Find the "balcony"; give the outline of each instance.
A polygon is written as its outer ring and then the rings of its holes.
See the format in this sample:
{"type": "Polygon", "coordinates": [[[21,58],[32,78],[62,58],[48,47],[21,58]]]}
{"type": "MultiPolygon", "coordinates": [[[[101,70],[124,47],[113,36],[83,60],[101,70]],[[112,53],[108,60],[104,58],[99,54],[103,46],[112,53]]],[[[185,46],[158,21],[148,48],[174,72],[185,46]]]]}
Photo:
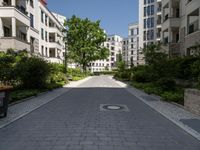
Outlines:
{"type": "Polygon", "coordinates": [[[163,21],[162,28],[164,30],[165,30],[169,28],[170,27],[174,27],[178,28],[180,25],[180,18],[168,18],[164,23],[163,21]]]}
{"type": "Polygon", "coordinates": [[[200,30],[198,30],[194,32],[190,34],[188,34],[185,38],[185,48],[187,49],[196,45],[200,43],[200,30]]]}
{"type": "Polygon", "coordinates": [[[9,6],[7,7],[0,7],[0,18],[15,18],[20,21],[24,23],[25,25],[30,26],[30,18],[26,15],[17,9],[17,8],[13,6],[9,6]]]}
{"type": "Polygon", "coordinates": [[[0,40],[1,46],[0,44],[0,49],[5,50],[9,49],[10,48],[18,50],[23,50],[25,49],[29,51],[30,49],[30,44],[28,42],[24,41],[19,38],[9,37],[1,37],[0,40]]]}
{"type": "Polygon", "coordinates": [[[191,12],[197,9],[199,9],[200,6],[199,1],[200,0],[194,0],[186,4],[186,8],[185,12],[189,13],[187,14],[193,13],[191,12]]]}

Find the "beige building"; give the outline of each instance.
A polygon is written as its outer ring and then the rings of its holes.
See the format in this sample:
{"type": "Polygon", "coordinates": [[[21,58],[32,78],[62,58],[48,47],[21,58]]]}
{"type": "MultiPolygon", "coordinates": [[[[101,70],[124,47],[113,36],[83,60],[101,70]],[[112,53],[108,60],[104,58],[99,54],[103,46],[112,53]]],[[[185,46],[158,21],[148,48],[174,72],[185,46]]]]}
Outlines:
{"type": "Polygon", "coordinates": [[[164,45],[163,47],[166,52],[172,57],[179,56],[188,55],[192,55],[194,50],[190,47],[200,44],[200,1],[198,0],[162,0],[162,21],[163,19],[162,28],[162,40],[164,45]]]}
{"type": "Polygon", "coordinates": [[[63,38],[63,33],[61,32],[63,27],[56,17],[51,13],[47,7],[45,0],[0,0],[0,50],[4,51],[10,48],[17,50],[26,50],[31,53],[42,57],[50,62],[63,63],[64,56],[63,58],[64,47],[63,38]]]}

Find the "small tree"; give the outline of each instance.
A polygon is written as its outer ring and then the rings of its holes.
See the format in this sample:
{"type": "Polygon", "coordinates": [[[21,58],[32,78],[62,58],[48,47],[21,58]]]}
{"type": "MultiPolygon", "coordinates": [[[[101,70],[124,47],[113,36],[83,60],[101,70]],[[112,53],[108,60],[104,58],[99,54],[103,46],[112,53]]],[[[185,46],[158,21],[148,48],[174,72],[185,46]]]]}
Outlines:
{"type": "Polygon", "coordinates": [[[103,29],[100,28],[100,21],[93,22],[88,19],[89,18],[83,19],[79,18],[75,16],[71,16],[73,17],[69,19],[65,22],[65,25],[67,29],[64,31],[67,36],[63,39],[66,41],[68,48],[68,58],[73,59],[75,62],[80,64],[85,72],[86,72],[87,66],[90,62],[107,58],[109,54],[109,50],[101,45],[106,41],[106,35],[103,30],[103,29]]]}

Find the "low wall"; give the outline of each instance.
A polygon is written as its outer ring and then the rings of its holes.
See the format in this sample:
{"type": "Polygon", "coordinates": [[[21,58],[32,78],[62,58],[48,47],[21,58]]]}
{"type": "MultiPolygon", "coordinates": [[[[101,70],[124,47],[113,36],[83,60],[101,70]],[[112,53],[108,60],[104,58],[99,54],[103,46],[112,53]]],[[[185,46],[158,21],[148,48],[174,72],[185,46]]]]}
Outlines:
{"type": "Polygon", "coordinates": [[[200,90],[194,89],[186,89],[185,92],[184,101],[184,105],[186,109],[198,115],[200,115],[200,90]]]}

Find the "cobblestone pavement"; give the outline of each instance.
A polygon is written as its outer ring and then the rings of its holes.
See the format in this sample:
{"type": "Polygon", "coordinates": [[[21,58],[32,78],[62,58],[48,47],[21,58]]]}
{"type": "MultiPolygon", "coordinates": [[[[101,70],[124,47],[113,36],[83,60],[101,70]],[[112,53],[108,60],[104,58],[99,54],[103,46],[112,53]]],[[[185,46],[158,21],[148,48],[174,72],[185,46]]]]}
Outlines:
{"type": "Polygon", "coordinates": [[[0,150],[200,150],[200,142],[188,134],[183,130],[144,103],[133,95],[129,93],[126,89],[122,88],[112,80],[104,76],[94,77],[81,85],[63,94],[59,97],[25,116],[0,130],[0,150]],[[116,110],[110,111],[105,111],[100,108],[104,104],[109,104],[126,105],[129,111],[120,111],[116,110]]]}

